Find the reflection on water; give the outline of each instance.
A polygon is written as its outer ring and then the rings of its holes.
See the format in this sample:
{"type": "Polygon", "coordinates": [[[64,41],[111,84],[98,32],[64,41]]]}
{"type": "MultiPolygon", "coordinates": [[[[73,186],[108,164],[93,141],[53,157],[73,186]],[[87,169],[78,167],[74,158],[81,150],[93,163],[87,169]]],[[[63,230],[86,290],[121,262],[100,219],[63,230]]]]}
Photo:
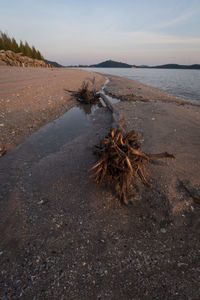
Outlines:
{"type": "MultiPolygon", "coordinates": [[[[47,124],[42,127],[36,132],[31,135],[28,140],[39,157],[45,156],[51,153],[57,152],[63,145],[81,135],[87,132],[92,129],[92,118],[96,110],[102,107],[102,102],[99,102],[93,105],[85,104],[81,103],[67,111],[67,112],[57,119],[47,124]]],[[[109,96],[109,98],[113,104],[120,101],[109,96]]],[[[104,89],[108,81],[100,91],[104,93],[104,89]]]]}
{"type": "Polygon", "coordinates": [[[86,104],[83,103],[78,106],[81,110],[83,110],[85,114],[89,115],[94,113],[97,109],[102,107],[103,106],[101,102],[100,101],[98,102],[97,103],[92,105],[86,104]]]}

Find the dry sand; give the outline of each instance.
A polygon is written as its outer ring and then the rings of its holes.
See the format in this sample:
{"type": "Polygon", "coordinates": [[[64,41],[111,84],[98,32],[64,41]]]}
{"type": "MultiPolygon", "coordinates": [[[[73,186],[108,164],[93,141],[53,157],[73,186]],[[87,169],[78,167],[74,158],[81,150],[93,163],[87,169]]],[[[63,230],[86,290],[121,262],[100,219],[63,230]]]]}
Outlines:
{"type": "MultiPolygon", "coordinates": [[[[124,101],[115,106],[124,115],[125,129],[136,129],[143,141],[142,146],[145,151],[153,153],[162,152],[166,150],[175,154],[177,158],[172,162],[168,162],[166,166],[154,164],[148,166],[149,180],[152,184],[152,189],[148,189],[138,182],[130,188],[129,199],[133,205],[121,207],[111,189],[105,186],[97,187],[88,180],[87,169],[93,165],[96,159],[92,153],[93,147],[107,132],[112,121],[110,113],[104,108],[96,112],[92,119],[93,127],[90,131],[64,144],[55,151],[42,157],[38,156],[33,140],[29,139],[0,159],[0,187],[1,191],[0,214],[0,263],[1,267],[0,280],[0,294],[3,299],[125,299],[200,299],[200,293],[200,220],[200,162],[199,158],[200,142],[200,107],[183,102],[169,102],[163,97],[154,101],[124,101]]],[[[109,75],[111,81],[106,90],[115,95],[123,89],[123,96],[129,96],[140,87],[140,83],[109,75]]],[[[137,95],[147,99],[150,92],[145,93],[143,87],[137,95]]],[[[60,70],[55,72],[80,72],[60,70]]],[[[145,87],[146,91],[150,91],[151,87],[145,87]]],[[[157,97],[155,92],[151,99],[157,97]]],[[[80,71],[85,77],[87,73],[80,71]]]]}

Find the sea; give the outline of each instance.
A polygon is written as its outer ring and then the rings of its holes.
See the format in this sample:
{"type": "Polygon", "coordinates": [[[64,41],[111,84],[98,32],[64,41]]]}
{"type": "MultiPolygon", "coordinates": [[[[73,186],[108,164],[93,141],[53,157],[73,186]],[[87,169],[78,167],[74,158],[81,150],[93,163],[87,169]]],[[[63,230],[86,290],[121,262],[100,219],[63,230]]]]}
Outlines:
{"type": "Polygon", "coordinates": [[[200,103],[200,70],[168,69],[161,69],[139,68],[87,68],[87,70],[114,75],[125,77],[139,81],[143,83],[160,89],[177,97],[180,97],[185,99],[190,100],[196,101],[200,103]]]}

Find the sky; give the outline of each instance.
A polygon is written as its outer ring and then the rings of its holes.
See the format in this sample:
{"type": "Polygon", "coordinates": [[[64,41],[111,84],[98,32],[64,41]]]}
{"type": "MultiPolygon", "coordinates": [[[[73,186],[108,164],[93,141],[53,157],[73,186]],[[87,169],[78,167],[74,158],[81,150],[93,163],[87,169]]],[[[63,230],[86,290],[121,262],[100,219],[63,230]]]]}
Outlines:
{"type": "Polygon", "coordinates": [[[39,49],[45,58],[65,65],[94,64],[110,59],[137,65],[155,65],[169,63],[189,64],[200,63],[200,0],[96,0],[36,0],[32,1],[26,0],[9,0],[11,1],[0,0],[0,30],[7,33],[18,41],[25,41],[39,49]]]}

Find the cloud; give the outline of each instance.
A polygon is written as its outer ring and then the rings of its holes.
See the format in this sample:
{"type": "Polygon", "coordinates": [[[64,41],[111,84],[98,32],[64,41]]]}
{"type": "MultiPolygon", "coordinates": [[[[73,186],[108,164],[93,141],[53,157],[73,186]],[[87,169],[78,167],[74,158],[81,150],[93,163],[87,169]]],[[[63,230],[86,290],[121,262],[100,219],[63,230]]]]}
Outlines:
{"type": "Polygon", "coordinates": [[[129,38],[134,38],[136,44],[179,44],[184,45],[182,44],[191,45],[200,45],[200,38],[181,37],[172,35],[161,34],[145,31],[137,31],[139,32],[134,32],[131,34],[130,34],[129,38]]]}
{"type": "Polygon", "coordinates": [[[98,45],[101,47],[108,48],[108,47],[120,49],[127,49],[131,48],[133,49],[138,48],[138,47],[147,45],[148,46],[157,46],[158,48],[164,46],[178,47],[178,46],[182,47],[184,45],[186,48],[191,47],[199,47],[200,45],[200,38],[192,37],[183,37],[177,36],[158,33],[146,31],[132,31],[134,32],[118,33],[113,33],[111,39],[109,34],[107,35],[104,34],[101,38],[99,37],[98,45]]]}
{"type": "Polygon", "coordinates": [[[187,21],[193,17],[196,13],[196,11],[189,11],[191,12],[186,12],[181,15],[178,16],[172,19],[167,20],[156,24],[149,27],[151,28],[148,29],[152,30],[157,29],[162,29],[172,27],[176,25],[182,24],[183,23],[187,21]]]}

